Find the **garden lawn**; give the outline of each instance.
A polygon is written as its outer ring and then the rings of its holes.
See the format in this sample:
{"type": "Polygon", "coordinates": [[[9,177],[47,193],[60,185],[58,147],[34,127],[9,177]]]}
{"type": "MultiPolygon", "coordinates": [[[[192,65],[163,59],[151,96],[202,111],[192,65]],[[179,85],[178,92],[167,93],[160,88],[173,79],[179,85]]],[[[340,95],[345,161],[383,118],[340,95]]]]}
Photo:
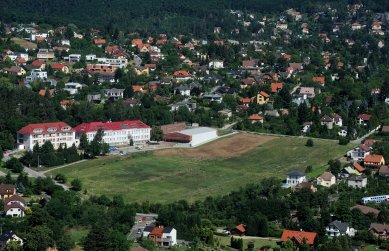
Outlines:
{"type": "Polygon", "coordinates": [[[193,201],[206,198],[207,196],[224,195],[249,183],[259,182],[262,178],[275,177],[282,180],[289,171],[296,170],[304,171],[308,165],[312,165],[314,172],[318,173],[325,169],[328,160],[341,157],[354,146],[339,146],[337,141],[321,140],[314,140],[314,147],[305,147],[306,139],[293,137],[280,137],[264,143],[239,156],[228,158],[228,156],[210,159],[177,156],[174,152],[163,154],[149,152],[117,157],[106,157],[72,165],[46,173],[47,175],[64,174],[68,179],[69,184],[72,179],[79,178],[88,194],[122,195],[127,202],[141,202],[145,201],[160,202],[170,202],[182,199],[193,201]]]}

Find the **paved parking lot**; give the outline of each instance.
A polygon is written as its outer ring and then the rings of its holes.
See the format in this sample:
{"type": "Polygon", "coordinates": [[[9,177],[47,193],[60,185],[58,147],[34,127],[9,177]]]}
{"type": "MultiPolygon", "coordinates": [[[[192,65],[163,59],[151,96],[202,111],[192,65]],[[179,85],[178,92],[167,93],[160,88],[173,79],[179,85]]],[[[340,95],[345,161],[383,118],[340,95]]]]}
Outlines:
{"type": "Polygon", "coordinates": [[[156,214],[147,214],[137,213],[135,217],[135,222],[133,227],[128,235],[128,240],[134,240],[141,237],[143,230],[146,226],[155,224],[156,220],[158,217],[158,215],[156,214]]]}

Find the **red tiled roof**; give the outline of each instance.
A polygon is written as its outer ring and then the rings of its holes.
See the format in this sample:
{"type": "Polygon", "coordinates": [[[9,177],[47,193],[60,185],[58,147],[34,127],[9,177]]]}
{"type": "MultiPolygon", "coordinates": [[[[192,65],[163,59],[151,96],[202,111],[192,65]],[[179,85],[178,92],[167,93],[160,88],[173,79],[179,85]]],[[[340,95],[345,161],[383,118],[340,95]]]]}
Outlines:
{"type": "Polygon", "coordinates": [[[13,195],[10,197],[4,199],[4,205],[8,204],[8,203],[16,201],[20,202],[24,204],[26,204],[26,201],[20,196],[16,194],[14,195],[13,195]]]}
{"type": "Polygon", "coordinates": [[[304,239],[308,245],[313,245],[314,243],[315,237],[316,239],[317,233],[315,232],[311,232],[297,231],[289,230],[285,229],[282,234],[281,239],[281,241],[285,242],[286,241],[289,239],[296,240],[299,244],[303,243],[304,239]]]}
{"type": "Polygon", "coordinates": [[[34,67],[41,67],[44,63],[45,65],[45,62],[40,60],[36,60],[34,61],[30,64],[34,67]]]}
{"type": "Polygon", "coordinates": [[[312,79],[313,81],[318,83],[322,85],[326,84],[325,83],[325,77],[321,77],[320,76],[316,77],[313,77],[312,79]]]}
{"type": "Polygon", "coordinates": [[[364,168],[359,164],[356,162],[355,162],[352,164],[355,169],[359,172],[364,172],[365,170],[365,168],[364,168]]]}
{"type": "Polygon", "coordinates": [[[25,209],[20,203],[16,202],[13,202],[8,205],[4,205],[4,212],[6,212],[11,209],[14,208],[18,208],[22,210],[23,212],[25,209]]]}
{"type": "Polygon", "coordinates": [[[270,97],[270,95],[263,91],[262,91],[258,94],[263,95],[261,96],[268,98],[266,97],[270,97]]]}
{"type": "Polygon", "coordinates": [[[185,71],[175,71],[173,75],[173,76],[177,77],[178,76],[191,76],[191,74],[189,72],[185,71]]]}
{"type": "Polygon", "coordinates": [[[263,117],[258,114],[254,114],[250,115],[248,119],[251,120],[258,121],[263,120],[263,117]]]}
{"type": "Polygon", "coordinates": [[[53,122],[49,123],[44,123],[34,124],[30,124],[22,128],[18,131],[18,133],[25,134],[40,134],[53,133],[51,132],[49,132],[48,129],[53,129],[55,128],[55,131],[53,130],[53,132],[59,132],[62,131],[70,132],[74,131],[69,125],[64,122],[53,122]],[[63,128],[69,128],[69,130],[63,130],[63,128]]]}
{"type": "Polygon", "coordinates": [[[108,130],[119,130],[137,128],[149,128],[149,126],[139,120],[124,120],[126,121],[110,122],[99,122],[83,123],[79,125],[74,128],[74,131],[79,132],[94,132],[99,130],[100,129],[107,131],[108,130]]]}
{"type": "Polygon", "coordinates": [[[245,104],[246,103],[251,103],[251,98],[241,98],[240,101],[245,104]]]}
{"type": "Polygon", "coordinates": [[[134,92],[138,92],[147,93],[147,90],[144,90],[142,86],[134,85],[133,84],[132,88],[134,92]]]}
{"type": "Polygon", "coordinates": [[[366,114],[360,114],[356,117],[359,119],[361,119],[365,121],[369,121],[372,117],[372,115],[366,114]]]}
{"type": "Polygon", "coordinates": [[[104,39],[94,39],[94,44],[98,45],[102,45],[106,43],[106,40],[104,39]]]}
{"type": "Polygon", "coordinates": [[[15,59],[17,60],[16,61],[19,63],[24,63],[28,62],[24,59],[19,57],[15,59]]]}
{"type": "Polygon", "coordinates": [[[164,228],[162,227],[155,227],[150,233],[149,235],[162,235],[164,230],[164,228]]]}
{"type": "Polygon", "coordinates": [[[384,158],[383,157],[382,155],[377,155],[371,154],[373,155],[368,155],[364,158],[364,162],[370,162],[377,163],[382,162],[380,161],[384,158]]]}
{"type": "Polygon", "coordinates": [[[58,70],[62,70],[66,65],[58,63],[54,63],[56,64],[52,64],[51,67],[53,69],[58,70]]]}
{"type": "Polygon", "coordinates": [[[245,228],[243,224],[238,224],[240,225],[237,225],[234,229],[238,230],[239,232],[244,233],[246,232],[245,228]]]}
{"type": "Polygon", "coordinates": [[[273,93],[275,93],[279,91],[279,90],[283,88],[283,83],[274,82],[272,83],[271,84],[271,88],[273,93]]]}

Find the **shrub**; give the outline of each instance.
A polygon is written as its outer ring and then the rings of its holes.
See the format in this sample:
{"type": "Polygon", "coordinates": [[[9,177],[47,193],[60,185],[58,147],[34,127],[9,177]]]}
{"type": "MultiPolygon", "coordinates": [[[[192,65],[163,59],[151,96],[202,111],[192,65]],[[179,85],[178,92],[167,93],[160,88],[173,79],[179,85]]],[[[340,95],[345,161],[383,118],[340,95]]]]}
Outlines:
{"type": "Polygon", "coordinates": [[[312,139],[308,139],[306,143],[306,146],[309,147],[313,147],[314,145],[314,143],[312,139]]]}

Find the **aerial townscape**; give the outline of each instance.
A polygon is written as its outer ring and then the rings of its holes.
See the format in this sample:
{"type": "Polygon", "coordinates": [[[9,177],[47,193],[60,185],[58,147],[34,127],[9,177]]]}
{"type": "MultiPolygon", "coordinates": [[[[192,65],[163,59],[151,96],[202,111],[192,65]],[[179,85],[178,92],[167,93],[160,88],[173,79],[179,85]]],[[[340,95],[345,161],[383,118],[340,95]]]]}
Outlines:
{"type": "Polygon", "coordinates": [[[0,8],[0,250],[11,251],[263,251],[317,251],[389,250],[389,0],[199,0],[193,1],[71,0],[1,0],[0,8]]]}

